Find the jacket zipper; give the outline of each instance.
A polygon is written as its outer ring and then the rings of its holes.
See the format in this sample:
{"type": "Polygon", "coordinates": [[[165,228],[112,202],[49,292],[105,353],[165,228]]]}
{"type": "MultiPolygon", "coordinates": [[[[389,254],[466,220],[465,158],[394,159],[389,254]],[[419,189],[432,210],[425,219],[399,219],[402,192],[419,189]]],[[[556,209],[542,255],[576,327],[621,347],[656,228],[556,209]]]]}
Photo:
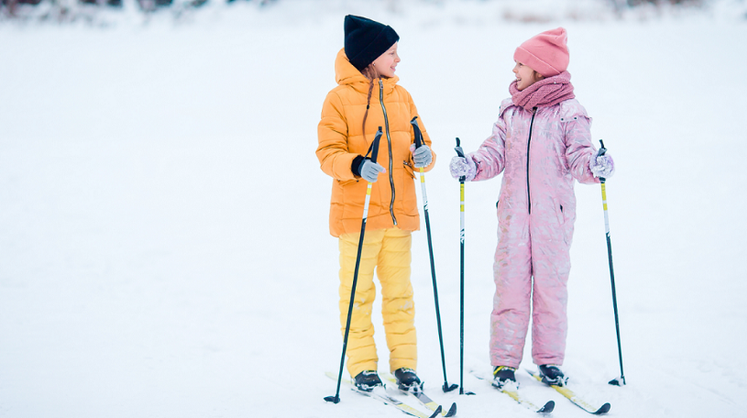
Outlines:
{"type": "Polygon", "coordinates": [[[532,136],[533,124],[537,109],[537,107],[534,107],[532,113],[532,117],[530,122],[530,126],[527,147],[527,190],[528,212],[531,216],[531,203],[530,182],[529,170],[530,160],[530,147],[532,136]]]}
{"type": "Polygon", "coordinates": [[[388,118],[383,98],[383,80],[379,79],[380,94],[379,95],[381,107],[382,107],[385,124],[389,153],[389,176],[391,191],[390,213],[394,226],[397,226],[397,222],[396,218],[394,214],[393,208],[395,200],[395,189],[393,177],[393,163],[392,144],[390,135],[390,131],[388,122],[388,118]]]}

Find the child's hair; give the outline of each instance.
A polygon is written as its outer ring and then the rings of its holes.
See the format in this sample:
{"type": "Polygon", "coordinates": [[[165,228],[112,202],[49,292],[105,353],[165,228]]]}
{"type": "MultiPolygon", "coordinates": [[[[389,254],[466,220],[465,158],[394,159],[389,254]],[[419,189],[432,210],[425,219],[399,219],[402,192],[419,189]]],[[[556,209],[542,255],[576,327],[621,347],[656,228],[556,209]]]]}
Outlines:
{"type": "Polygon", "coordinates": [[[362,126],[363,136],[366,141],[365,126],[370,105],[370,102],[374,85],[374,80],[381,77],[377,70],[373,64],[370,64],[360,72],[369,80],[369,87],[368,91],[367,100],[366,110],[363,119],[362,126]]]}
{"type": "Polygon", "coordinates": [[[363,136],[366,141],[365,128],[373,88],[374,80],[382,77],[374,65],[373,62],[399,40],[399,36],[391,27],[361,16],[347,15],[344,22],[345,39],[344,50],[349,62],[365,76],[370,81],[366,109],[363,120],[363,136]]]}

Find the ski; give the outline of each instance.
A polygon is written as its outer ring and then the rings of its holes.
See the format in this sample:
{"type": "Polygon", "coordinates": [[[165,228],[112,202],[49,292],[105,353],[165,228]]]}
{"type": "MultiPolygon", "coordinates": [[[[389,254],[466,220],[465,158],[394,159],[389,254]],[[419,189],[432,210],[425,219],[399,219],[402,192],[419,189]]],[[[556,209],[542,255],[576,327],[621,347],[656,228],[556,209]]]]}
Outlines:
{"type": "MultiPolygon", "coordinates": [[[[405,391],[401,391],[411,395],[417,399],[422,405],[432,411],[440,410],[440,414],[445,417],[452,417],[456,415],[457,409],[456,403],[452,403],[452,404],[448,411],[444,411],[441,405],[440,405],[434,401],[425,394],[423,390],[417,392],[405,391]]],[[[391,382],[396,385],[396,378],[390,374],[384,374],[385,379],[391,382]]]]}
{"type": "MultiPolygon", "coordinates": [[[[547,401],[543,406],[538,406],[528,399],[518,390],[518,386],[512,385],[509,387],[498,388],[490,382],[492,387],[500,392],[505,394],[525,408],[537,413],[550,414],[554,409],[556,403],[552,400],[547,401]]],[[[477,373],[473,373],[474,376],[481,380],[487,381],[488,379],[477,373]]]]}
{"type": "MultiPolygon", "coordinates": [[[[567,385],[562,386],[552,385],[547,385],[549,386],[568,399],[573,403],[585,411],[592,414],[599,415],[607,413],[611,407],[610,403],[605,403],[600,406],[596,406],[581,398],[567,385]]],[[[542,380],[538,373],[528,370],[526,371],[537,380],[541,382],[542,380]]]]}
{"type": "Polygon", "coordinates": [[[545,403],[543,406],[539,407],[529,400],[524,397],[518,390],[519,389],[515,387],[509,388],[498,388],[494,386],[498,391],[507,395],[513,399],[521,405],[530,410],[537,413],[550,413],[554,410],[555,402],[551,400],[545,403]]]}
{"type": "MultiPolygon", "coordinates": [[[[344,378],[341,380],[353,391],[379,401],[383,403],[394,407],[402,412],[415,417],[422,418],[434,418],[441,413],[441,408],[439,405],[432,415],[426,414],[415,408],[389,395],[386,390],[385,386],[375,388],[375,389],[369,392],[367,391],[359,390],[350,379],[344,378]]],[[[326,375],[331,379],[337,381],[338,377],[336,374],[327,371],[326,375]]]]}

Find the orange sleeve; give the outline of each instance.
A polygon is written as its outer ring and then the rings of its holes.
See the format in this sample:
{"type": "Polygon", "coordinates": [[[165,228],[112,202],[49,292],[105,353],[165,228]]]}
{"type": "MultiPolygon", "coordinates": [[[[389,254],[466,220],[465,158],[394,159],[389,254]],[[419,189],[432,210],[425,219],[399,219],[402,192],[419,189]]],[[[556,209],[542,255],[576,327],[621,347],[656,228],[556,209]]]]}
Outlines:
{"type": "Polygon", "coordinates": [[[356,178],[353,173],[351,167],[353,160],[359,155],[348,151],[348,125],[342,102],[337,93],[333,90],[327,96],[323,105],[321,119],[318,125],[318,146],[316,152],[322,171],[328,175],[338,180],[352,180],[356,178]]]}

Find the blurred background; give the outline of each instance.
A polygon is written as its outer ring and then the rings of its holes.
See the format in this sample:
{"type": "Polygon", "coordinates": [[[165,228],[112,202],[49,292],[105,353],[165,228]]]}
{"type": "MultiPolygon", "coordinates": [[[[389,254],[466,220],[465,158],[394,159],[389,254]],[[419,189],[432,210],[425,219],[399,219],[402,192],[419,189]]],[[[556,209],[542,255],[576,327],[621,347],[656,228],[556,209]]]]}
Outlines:
{"type": "MultiPolygon", "coordinates": [[[[638,19],[658,17],[669,14],[696,13],[729,15],[737,19],[747,19],[747,7],[742,0],[512,0],[377,0],[367,3],[394,13],[404,13],[408,8],[424,5],[436,8],[443,7],[457,7],[461,4],[472,3],[486,3],[505,21],[544,22],[561,19],[588,20],[632,17],[638,19]]],[[[0,20],[69,22],[84,21],[93,24],[106,24],[123,14],[135,13],[147,16],[154,14],[169,15],[177,19],[183,19],[191,13],[220,4],[248,3],[257,8],[273,8],[279,3],[288,3],[303,8],[312,5],[316,8],[350,7],[358,2],[354,0],[2,0],[0,4],[0,20]]]]}
{"type": "MultiPolygon", "coordinates": [[[[324,97],[335,85],[334,60],[343,43],[343,17],[350,12],[390,24],[400,36],[399,83],[411,93],[438,157],[427,183],[449,381],[459,381],[460,323],[459,188],[446,169],[458,136],[469,153],[489,135],[501,101],[509,96],[515,47],[538,32],[562,26],[567,29],[575,94],[591,116],[594,143],[603,138],[618,170],[607,186],[627,387],[608,386],[619,370],[599,185],[576,185],[577,213],[569,288],[569,332],[565,371],[594,398],[612,403],[611,417],[678,417],[743,416],[747,406],[746,370],[747,312],[745,185],[747,90],[747,0],[656,1],[551,0],[2,0],[0,15],[0,418],[401,417],[400,412],[345,390],[338,406],[323,402],[336,386],[324,373],[339,368],[341,341],[338,306],[338,248],[327,227],[331,180],[318,168],[316,131],[324,97]]],[[[518,416],[529,413],[469,373],[490,371],[488,348],[499,179],[466,185],[465,387],[479,396],[440,393],[442,379],[425,227],[413,235],[413,266],[420,375],[438,403],[459,402],[459,417],[518,416]]],[[[532,399],[557,401],[554,418],[589,417],[586,413],[520,373],[520,383],[532,399]]],[[[380,317],[374,316],[382,372],[388,356],[380,317]]],[[[523,367],[532,368],[527,344],[523,367]]]]}

